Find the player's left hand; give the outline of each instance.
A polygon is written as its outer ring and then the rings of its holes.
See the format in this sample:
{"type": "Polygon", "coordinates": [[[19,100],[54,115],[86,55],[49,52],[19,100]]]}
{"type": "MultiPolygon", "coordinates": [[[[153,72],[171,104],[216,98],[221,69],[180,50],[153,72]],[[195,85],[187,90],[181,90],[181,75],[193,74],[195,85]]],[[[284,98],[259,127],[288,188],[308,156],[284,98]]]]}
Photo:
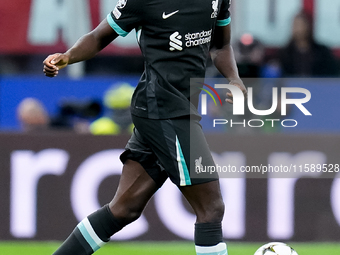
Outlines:
{"type": "MultiPolygon", "coordinates": [[[[245,100],[247,97],[247,90],[241,79],[233,79],[235,80],[230,80],[229,84],[233,85],[237,87],[243,92],[245,100]]],[[[228,92],[227,95],[228,99],[227,97],[226,102],[231,103],[229,104],[233,104],[233,97],[232,93],[228,92]]]]}

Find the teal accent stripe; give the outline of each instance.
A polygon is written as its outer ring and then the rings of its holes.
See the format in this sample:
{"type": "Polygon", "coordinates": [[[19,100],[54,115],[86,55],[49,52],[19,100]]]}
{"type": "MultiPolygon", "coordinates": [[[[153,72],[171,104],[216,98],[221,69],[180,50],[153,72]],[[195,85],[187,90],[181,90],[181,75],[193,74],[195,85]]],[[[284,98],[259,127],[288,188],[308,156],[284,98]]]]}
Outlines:
{"type": "Polygon", "coordinates": [[[125,31],[119,27],[119,26],[114,20],[111,15],[111,14],[110,12],[107,16],[107,21],[110,26],[116,31],[118,35],[125,37],[127,34],[128,36],[128,32],[125,31]]]}
{"type": "Polygon", "coordinates": [[[216,25],[217,26],[225,26],[229,25],[231,21],[231,17],[227,18],[229,19],[219,20],[217,20],[216,25]]]}
{"type": "Polygon", "coordinates": [[[178,146],[178,150],[180,155],[180,162],[182,166],[184,174],[185,180],[185,184],[187,185],[191,185],[191,181],[189,173],[185,160],[180,144],[177,135],[176,138],[178,146]]]}
{"type": "Polygon", "coordinates": [[[77,227],[78,227],[78,228],[85,239],[91,247],[94,252],[98,250],[100,248],[93,239],[88,232],[84,224],[82,223],[84,222],[80,222],[77,227]]]}

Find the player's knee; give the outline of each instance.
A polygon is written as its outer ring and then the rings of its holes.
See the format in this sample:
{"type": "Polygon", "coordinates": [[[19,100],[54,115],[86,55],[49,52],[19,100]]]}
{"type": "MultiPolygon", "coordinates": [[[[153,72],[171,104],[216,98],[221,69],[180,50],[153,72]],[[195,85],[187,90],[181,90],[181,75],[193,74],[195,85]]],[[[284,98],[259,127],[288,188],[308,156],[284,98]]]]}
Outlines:
{"type": "Polygon", "coordinates": [[[136,220],[141,216],[141,211],[135,211],[132,210],[128,211],[125,215],[125,221],[127,224],[131,223],[136,220]]]}
{"type": "Polygon", "coordinates": [[[220,201],[216,201],[212,204],[210,204],[205,207],[203,212],[197,214],[197,222],[201,223],[214,222],[221,222],[223,218],[224,214],[225,208],[224,204],[222,200],[218,200],[220,201]]]}
{"type": "Polygon", "coordinates": [[[223,218],[224,214],[225,208],[223,201],[222,200],[218,202],[217,201],[211,213],[211,220],[208,222],[221,222],[223,218]]]}
{"type": "Polygon", "coordinates": [[[134,207],[124,206],[117,206],[119,207],[114,207],[110,208],[113,215],[117,218],[121,220],[126,224],[128,224],[136,220],[141,216],[143,209],[134,207]]]}

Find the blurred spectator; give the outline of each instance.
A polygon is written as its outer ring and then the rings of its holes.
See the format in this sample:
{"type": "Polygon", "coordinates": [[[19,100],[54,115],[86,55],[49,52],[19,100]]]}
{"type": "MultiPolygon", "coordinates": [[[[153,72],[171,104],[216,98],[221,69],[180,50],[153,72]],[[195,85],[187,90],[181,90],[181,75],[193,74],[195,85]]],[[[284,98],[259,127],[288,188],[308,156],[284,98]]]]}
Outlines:
{"type": "Polygon", "coordinates": [[[255,78],[260,76],[260,72],[263,62],[265,54],[265,50],[264,45],[251,34],[245,33],[239,38],[233,46],[236,61],[238,65],[240,76],[243,78],[255,78]]]}
{"type": "Polygon", "coordinates": [[[62,102],[57,115],[50,117],[42,102],[35,98],[24,98],[17,107],[17,117],[24,132],[28,132],[50,130],[57,130],[74,131],[78,133],[88,133],[89,131],[90,119],[98,116],[101,111],[101,105],[93,100],[87,101],[68,100],[62,102]]]}
{"type": "Polygon", "coordinates": [[[123,133],[132,133],[133,127],[130,111],[131,100],[134,89],[130,84],[126,83],[122,83],[118,84],[115,84],[107,90],[104,94],[103,103],[104,101],[105,111],[104,116],[94,121],[90,126],[90,130],[92,134],[97,135],[117,135],[123,133]]]}
{"type": "Polygon", "coordinates": [[[19,105],[17,109],[17,116],[21,126],[24,131],[35,131],[44,130],[48,129],[50,121],[50,119],[45,108],[42,103],[38,100],[34,98],[27,98],[23,100],[22,100],[19,105]]]}
{"type": "Polygon", "coordinates": [[[279,56],[283,74],[283,76],[298,77],[317,77],[336,76],[338,73],[337,63],[331,51],[327,47],[316,42],[313,35],[313,31],[312,20],[309,15],[303,12],[299,12],[294,18],[292,30],[292,38],[286,47],[281,51],[279,56]]]}
{"type": "Polygon", "coordinates": [[[51,126],[52,128],[73,130],[78,133],[90,133],[89,128],[92,121],[100,115],[102,111],[102,107],[100,103],[95,100],[65,99],[61,101],[58,114],[51,119],[51,126]]]}
{"type": "MultiPolygon", "coordinates": [[[[238,68],[239,73],[241,78],[255,78],[261,76],[261,67],[262,67],[265,55],[265,49],[264,45],[251,34],[245,32],[233,45],[233,49],[238,68]]],[[[223,77],[212,63],[210,58],[207,65],[206,77],[223,77]]]]}

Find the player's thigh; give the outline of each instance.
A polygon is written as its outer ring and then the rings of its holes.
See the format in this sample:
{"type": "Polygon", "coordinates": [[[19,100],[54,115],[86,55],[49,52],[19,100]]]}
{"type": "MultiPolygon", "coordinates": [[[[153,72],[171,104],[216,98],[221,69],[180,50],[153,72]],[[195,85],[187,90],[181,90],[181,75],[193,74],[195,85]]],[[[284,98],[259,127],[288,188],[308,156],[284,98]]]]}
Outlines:
{"type": "Polygon", "coordinates": [[[114,216],[118,218],[130,218],[131,221],[139,217],[140,214],[143,210],[150,199],[157,190],[158,188],[155,182],[138,162],[128,159],[124,164],[122,173],[116,193],[113,199],[110,203],[110,208],[114,216]]]}

